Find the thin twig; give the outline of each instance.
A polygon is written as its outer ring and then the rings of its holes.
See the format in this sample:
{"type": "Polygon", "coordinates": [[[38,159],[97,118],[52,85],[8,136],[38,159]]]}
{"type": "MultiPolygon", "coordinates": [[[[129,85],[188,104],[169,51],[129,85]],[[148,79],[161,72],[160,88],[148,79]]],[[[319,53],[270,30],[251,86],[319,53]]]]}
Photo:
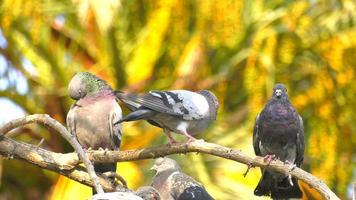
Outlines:
{"type": "Polygon", "coordinates": [[[44,140],[44,139],[43,137],[37,145],[37,147],[39,147],[43,144],[44,140]]]}
{"type": "Polygon", "coordinates": [[[16,119],[4,124],[0,129],[0,136],[4,136],[5,134],[13,129],[32,123],[39,123],[51,128],[55,130],[63,136],[71,145],[78,154],[80,158],[83,162],[87,169],[88,173],[94,184],[95,190],[99,193],[104,193],[103,189],[99,183],[98,178],[95,172],[92,164],[85,153],[83,149],[77,140],[74,135],[70,134],[66,128],[61,124],[57,121],[46,114],[33,114],[35,115],[30,115],[22,118],[16,119]]]}
{"type": "Polygon", "coordinates": [[[102,174],[109,178],[114,178],[120,181],[123,186],[123,187],[128,188],[127,185],[127,183],[124,178],[115,172],[111,171],[107,171],[109,172],[105,172],[102,174]]]}
{"type": "Polygon", "coordinates": [[[244,177],[246,177],[248,173],[253,166],[252,163],[248,163],[250,164],[247,164],[247,168],[245,172],[243,174],[244,177]]]}

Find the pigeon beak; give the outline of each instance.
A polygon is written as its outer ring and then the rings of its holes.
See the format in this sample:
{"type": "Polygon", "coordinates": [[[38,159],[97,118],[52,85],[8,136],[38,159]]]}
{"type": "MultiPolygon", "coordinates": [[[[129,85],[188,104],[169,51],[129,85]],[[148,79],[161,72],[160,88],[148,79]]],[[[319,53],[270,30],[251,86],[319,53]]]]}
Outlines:
{"type": "Polygon", "coordinates": [[[281,89],[277,89],[275,92],[275,94],[278,98],[279,97],[282,95],[282,90],[281,89]]]}

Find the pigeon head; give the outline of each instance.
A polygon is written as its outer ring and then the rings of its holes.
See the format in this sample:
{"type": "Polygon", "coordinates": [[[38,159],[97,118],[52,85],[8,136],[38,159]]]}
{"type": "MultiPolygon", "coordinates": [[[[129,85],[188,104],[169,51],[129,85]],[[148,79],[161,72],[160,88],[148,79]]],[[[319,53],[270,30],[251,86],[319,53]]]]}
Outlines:
{"type": "Polygon", "coordinates": [[[207,99],[210,109],[210,115],[213,120],[217,119],[216,118],[219,106],[219,102],[217,98],[214,93],[211,92],[207,90],[201,90],[196,92],[202,95],[207,99]]]}
{"type": "Polygon", "coordinates": [[[70,97],[75,100],[78,100],[85,97],[86,96],[91,96],[89,95],[95,94],[99,91],[105,88],[110,88],[105,81],[92,74],[88,72],[80,72],[76,74],[75,74],[73,78],[71,80],[69,84],[69,89],[70,97]]]}
{"type": "Polygon", "coordinates": [[[179,165],[178,164],[175,160],[165,157],[161,158],[156,159],[154,164],[151,170],[155,170],[157,174],[164,171],[179,171],[180,169],[179,165]]]}
{"type": "Polygon", "coordinates": [[[288,99],[288,93],[286,88],[284,84],[278,83],[276,84],[275,85],[273,89],[273,95],[272,93],[273,98],[280,99],[288,99]]]}

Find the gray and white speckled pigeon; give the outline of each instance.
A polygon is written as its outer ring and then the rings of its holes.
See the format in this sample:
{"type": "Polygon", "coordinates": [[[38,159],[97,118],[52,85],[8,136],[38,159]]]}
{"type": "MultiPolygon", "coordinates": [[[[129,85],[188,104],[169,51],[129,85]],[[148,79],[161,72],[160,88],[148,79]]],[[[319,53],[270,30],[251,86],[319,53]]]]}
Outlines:
{"type": "Polygon", "coordinates": [[[118,123],[125,121],[146,120],[151,124],[162,128],[169,138],[171,144],[176,142],[169,132],[173,132],[185,135],[188,139],[188,143],[196,139],[192,136],[206,129],[212,121],[216,119],[218,109],[219,105],[218,100],[214,94],[207,90],[202,90],[195,92],[184,90],[172,90],[170,91],[152,91],[148,93],[140,94],[132,94],[120,92],[116,92],[117,98],[124,102],[127,107],[133,112],[122,118],[118,123]]]}
{"type": "MultiPolygon", "coordinates": [[[[119,150],[121,139],[121,124],[113,124],[122,118],[122,112],[120,107],[116,101],[116,98],[111,87],[106,82],[94,75],[88,72],[79,72],[70,80],[69,89],[70,97],[76,101],[67,114],[67,126],[70,133],[75,134],[80,144],[86,149],[90,148],[95,150],[100,148],[112,150],[119,150]]],[[[95,171],[102,173],[110,171],[116,172],[116,163],[94,163],[95,171]]]]}
{"type": "Polygon", "coordinates": [[[107,193],[101,193],[93,195],[89,200],[147,200],[137,195],[132,192],[109,192],[107,193]]]}
{"type": "MultiPolygon", "coordinates": [[[[286,87],[282,84],[275,84],[273,91],[273,95],[261,113],[257,116],[254,129],[253,138],[253,146],[256,155],[263,156],[270,161],[274,156],[283,161],[290,164],[294,164],[299,167],[302,164],[304,156],[304,128],[302,119],[296,110],[289,101],[286,87]]],[[[296,178],[271,171],[267,169],[262,169],[262,176],[254,192],[255,195],[260,196],[270,196],[275,199],[288,198],[302,198],[302,193],[298,185],[298,182],[296,178]]]]}
{"type": "Polygon", "coordinates": [[[156,174],[153,179],[152,186],[157,189],[160,194],[162,199],[167,200],[213,200],[213,199],[201,184],[196,181],[191,177],[181,172],[180,168],[176,161],[166,157],[156,159],[154,166],[150,169],[156,170],[156,174]]]}
{"type": "Polygon", "coordinates": [[[138,197],[139,196],[145,200],[161,200],[161,198],[159,192],[154,188],[150,186],[143,186],[139,188],[135,191],[135,193],[138,197]]]}

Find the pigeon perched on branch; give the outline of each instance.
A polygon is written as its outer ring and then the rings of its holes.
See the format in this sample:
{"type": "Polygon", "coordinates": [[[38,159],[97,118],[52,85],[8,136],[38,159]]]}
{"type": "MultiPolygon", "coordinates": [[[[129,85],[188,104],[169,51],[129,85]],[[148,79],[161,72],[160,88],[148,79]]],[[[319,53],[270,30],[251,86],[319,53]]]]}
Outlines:
{"type": "Polygon", "coordinates": [[[120,91],[115,92],[117,98],[124,102],[125,104],[132,112],[117,122],[120,123],[125,121],[146,120],[151,124],[162,128],[169,138],[171,144],[176,142],[169,132],[173,132],[184,135],[188,138],[188,143],[196,139],[192,136],[207,128],[212,121],[216,119],[218,109],[219,105],[218,100],[214,94],[207,90],[202,90],[195,92],[184,90],[173,90],[169,91],[152,91],[148,93],[138,94],[134,94],[119,92],[120,91]]]}
{"type": "MultiPolygon", "coordinates": [[[[302,164],[304,156],[304,128],[302,119],[296,110],[289,101],[286,87],[282,84],[276,84],[273,89],[273,93],[272,97],[259,115],[257,116],[254,129],[253,138],[253,145],[256,156],[265,156],[265,159],[269,161],[275,157],[289,164],[295,164],[298,168],[302,164]]],[[[290,198],[302,198],[302,193],[298,185],[297,179],[293,177],[268,170],[268,168],[262,169],[262,176],[254,192],[255,195],[260,196],[266,196],[270,195],[273,199],[290,198]]]]}
{"type": "MultiPolygon", "coordinates": [[[[121,139],[121,124],[113,124],[122,118],[122,112],[120,107],[116,101],[116,98],[111,87],[106,82],[94,75],[88,72],[79,72],[70,80],[69,89],[70,97],[76,101],[67,114],[67,126],[70,132],[76,136],[80,144],[86,149],[100,149],[98,148],[113,150],[119,150],[121,139]]],[[[116,163],[94,163],[95,171],[101,173],[110,172],[116,172],[116,163]]]]}
{"type": "Polygon", "coordinates": [[[196,181],[191,177],[181,172],[180,167],[175,160],[165,157],[156,159],[154,166],[150,169],[156,170],[156,174],[153,179],[152,185],[160,194],[162,199],[167,200],[213,200],[213,199],[201,184],[196,181]]]}

